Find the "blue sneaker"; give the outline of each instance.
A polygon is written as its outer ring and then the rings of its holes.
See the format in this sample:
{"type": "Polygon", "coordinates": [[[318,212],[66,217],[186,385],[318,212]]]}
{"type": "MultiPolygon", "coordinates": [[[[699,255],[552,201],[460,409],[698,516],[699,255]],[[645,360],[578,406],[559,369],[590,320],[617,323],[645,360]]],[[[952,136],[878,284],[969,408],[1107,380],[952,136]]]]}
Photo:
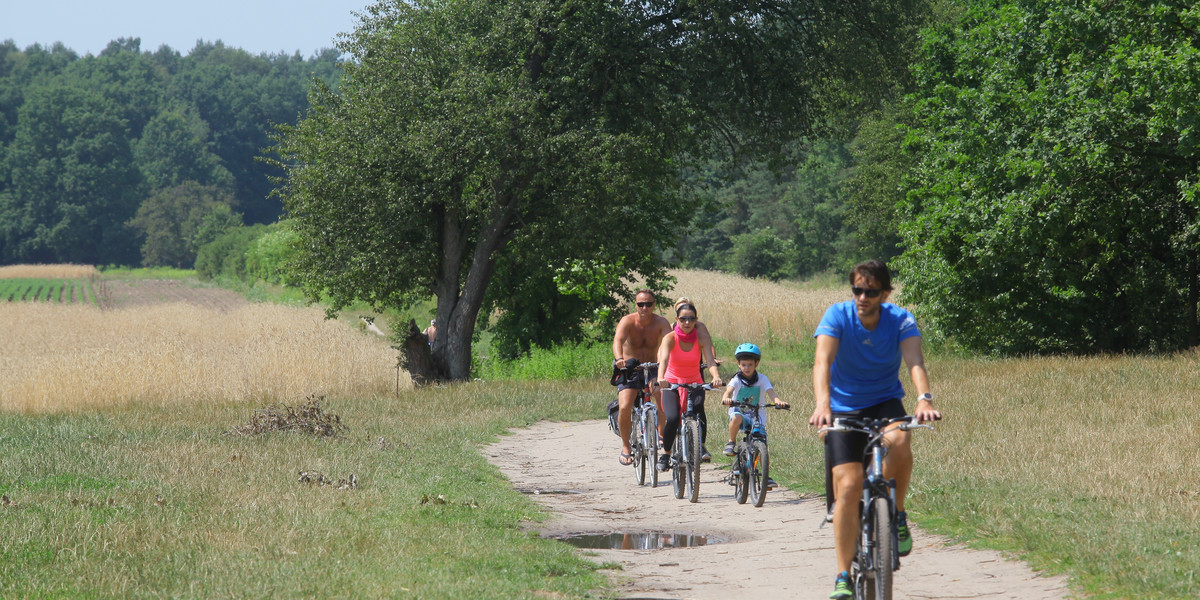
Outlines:
{"type": "Polygon", "coordinates": [[[907,524],[906,512],[898,512],[897,517],[898,545],[897,551],[900,557],[909,555],[913,546],[913,542],[909,528],[907,524]]]}
{"type": "Polygon", "coordinates": [[[842,571],[837,577],[834,590],[829,596],[830,599],[837,600],[845,600],[853,598],[854,595],[848,571],[842,571]]]}

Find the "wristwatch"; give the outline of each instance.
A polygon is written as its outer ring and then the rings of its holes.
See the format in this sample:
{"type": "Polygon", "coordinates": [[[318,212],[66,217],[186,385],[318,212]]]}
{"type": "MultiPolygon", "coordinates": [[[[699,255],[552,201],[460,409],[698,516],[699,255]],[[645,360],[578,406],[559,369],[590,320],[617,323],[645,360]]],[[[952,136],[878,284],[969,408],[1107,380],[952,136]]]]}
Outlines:
{"type": "Polygon", "coordinates": [[[918,401],[924,400],[932,404],[933,400],[933,395],[927,392],[918,396],[918,401]]]}

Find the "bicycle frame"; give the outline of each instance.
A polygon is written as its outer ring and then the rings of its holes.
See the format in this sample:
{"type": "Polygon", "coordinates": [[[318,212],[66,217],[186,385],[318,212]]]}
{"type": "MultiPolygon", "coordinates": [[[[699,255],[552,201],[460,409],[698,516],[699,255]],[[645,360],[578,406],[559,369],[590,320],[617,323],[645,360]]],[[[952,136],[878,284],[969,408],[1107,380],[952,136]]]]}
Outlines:
{"type": "Polygon", "coordinates": [[[657,367],[657,363],[639,363],[635,368],[642,370],[642,384],[635,399],[631,419],[631,435],[630,444],[635,463],[635,477],[639,485],[644,485],[647,468],[651,476],[651,487],[658,487],[658,472],[656,466],[658,451],[658,411],[649,381],[650,370],[657,367]]]}
{"type": "Polygon", "coordinates": [[[887,453],[884,437],[898,422],[898,429],[905,431],[921,428],[933,429],[931,425],[917,424],[914,417],[912,415],[888,419],[836,418],[831,427],[821,428],[821,432],[856,432],[869,436],[863,457],[864,473],[862,497],[860,501],[860,535],[853,566],[852,578],[854,582],[856,598],[888,600],[892,597],[892,573],[899,568],[898,539],[895,480],[884,477],[883,468],[887,453]]]}
{"type": "Polygon", "coordinates": [[[681,498],[687,493],[690,502],[698,502],[700,459],[699,417],[694,405],[695,395],[714,390],[710,384],[704,384],[671,384],[666,390],[684,389],[686,393],[686,407],[680,419],[679,431],[676,437],[672,457],[672,478],[676,498],[681,498]],[[693,435],[688,435],[688,431],[694,431],[693,435]]]}

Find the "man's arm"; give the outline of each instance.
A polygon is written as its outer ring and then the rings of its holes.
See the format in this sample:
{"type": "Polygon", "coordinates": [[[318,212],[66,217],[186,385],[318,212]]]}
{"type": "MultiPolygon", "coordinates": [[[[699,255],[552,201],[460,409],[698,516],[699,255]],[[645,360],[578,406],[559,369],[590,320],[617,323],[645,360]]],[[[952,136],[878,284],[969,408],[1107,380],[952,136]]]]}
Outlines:
{"type": "Polygon", "coordinates": [[[813,380],[815,404],[814,411],[809,421],[811,425],[818,428],[832,425],[832,417],[830,393],[831,375],[831,367],[839,346],[839,339],[828,335],[817,335],[817,341],[816,352],[814,357],[813,380]]]}
{"type": "MultiPolygon", "coordinates": [[[[900,342],[900,348],[902,356],[909,369],[911,379],[919,397],[931,392],[928,376],[923,357],[922,340],[920,336],[912,336],[900,342]]],[[[917,418],[919,423],[941,419],[940,411],[936,410],[930,400],[919,399],[913,413],[917,418]]]]}
{"type": "Polygon", "coordinates": [[[618,368],[625,368],[623,352],[625,341],[628,336],[629,323],[628,322],[628,317],[623,317],[618,323],[615,331],[612,349],[614,359],[618,368]]]}

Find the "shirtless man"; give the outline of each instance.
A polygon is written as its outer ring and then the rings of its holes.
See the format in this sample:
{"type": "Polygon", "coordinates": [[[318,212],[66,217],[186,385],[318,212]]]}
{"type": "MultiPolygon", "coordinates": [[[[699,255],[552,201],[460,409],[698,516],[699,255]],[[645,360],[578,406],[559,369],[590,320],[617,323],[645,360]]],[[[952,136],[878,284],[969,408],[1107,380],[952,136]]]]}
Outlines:
{"type": "MultiPolygon", "coordinates": [[[[654,313],[656,298],[651,290],[643,289],[636,292],[635,299],[637,308],[635,313],[624,316],[617,324],[613,344],[613,353],[616,367],[623,369],[626,365],[626,359],[636,359],[640,362],[654,362],[657,357],[657,351],[663,337],[671,331],[671,324],[667,319],[654,313]]],[[[618,418],[622,448],[619,460],[622,465],[633,464],[629,442],[632,408],[638,392],[638,382],[631,384],[618,384],[619,413],[618,418]]],[[[656,372],[652,371],[649,375],[656,378],[656,372]]],[[[654,394],[657,402],[658,393],[654,394]]]]}

